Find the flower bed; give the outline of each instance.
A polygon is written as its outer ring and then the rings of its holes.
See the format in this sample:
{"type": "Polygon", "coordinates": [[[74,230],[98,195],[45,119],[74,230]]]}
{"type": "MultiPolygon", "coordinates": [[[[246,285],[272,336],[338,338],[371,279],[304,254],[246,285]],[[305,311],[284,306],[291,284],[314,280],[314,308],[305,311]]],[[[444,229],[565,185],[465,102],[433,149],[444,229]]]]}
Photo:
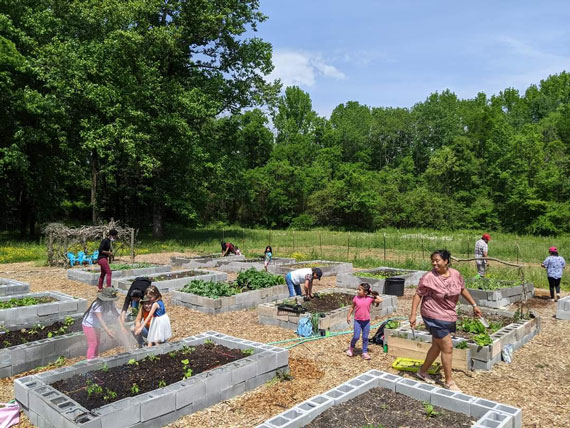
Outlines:
{"type": "MultiPolygon", "coordinates": [[[[433,425],[442,415],[436,415],[432,412],[463,414],[477,421],[472,425],[467,424],[473,428],[493,427],[498,428],[522,428],[522,410],[512,406],[449,390],[377,370],[370,370],[324,393],[313,397],[269,419],[256,428],[272,428],[279,427],[296,428],[305,426],[318,427],[340,426],[347,427],[382,427],[386,421],[385,416],[391,403],[384,400],[375,400],[372,404],[369,397],[384,396],[392,398],[402,395],[420,402],[425,411],[416,417],[413,410],[407,406],[394,409],[399,411],[398,418],[405,417],[397,421],[396,426],[427,426],[431,427],[462,426],[461,418],[457,415],[445,425],[433,425]],[[367,392],[367,397],[360,396],[367,392]]],[[[399,398],[396,403],[403,401],[399,398]]]]}
{"type": "MultiPolygon", "coordinates": [[[[145,275],[152,280],[152,285],[158,287],[161,293],[181,288],[193,280],[216,281],[225,281],[227,278],[227,274],[219,272],[204,270],[197,270],[191,269],[189,270],[175,271],[164,273],[159,273],[151,275],[145,275]]],[[[117,284],[118,292],[126,293],[131,285],[135,277],[128,278],[124,278],[118,281],[117,284]]]]}
{"type": "MultiPolygon", "coordinates": [[[[260,324],[274,325],[293,330],[297,330],[297,325],[300,319],[308,315],[280,310],[277,308],[281,304],[298,304],[306,307],[309,314],[314,313],[321,313],[318,323],[318,329],[323,332],[330,331],[344,331],[351,327],[345,322],[351,305],[352,299],[356,294],[356,290],[335,288],[325,290],[319,293],[320,298],[313,299],[309,302],[304,302],[302,297],[291,298],[271,303],[260,304],[257,308],[258,317],[260,324]],[[326,296],[334,294],[340,295],[340,297],[333,297],[332,295],[330,299],[326,296]]],[[[371,319],[372,319],[390,314],[397,309],[397,298],[393,296],[382,295],[383,301],[378,307],[371,305],[371,319]]]]}
{"type": "Polygon", "coordinates": [[[348,273],[352,272],[352,263],[321,260],[314,260],[297,263],[276,265],[269,265],[268,270],[273,273],[280,274],[286,274],[291,271],[304,268],[319,268],[323,271],[323,276],[332,276],[344,273],[348,273]]]}
{"type": "MultiPolygon", "coordinates": [[[[112,284],[114,287],[118,287],[118,281],[125,278],[129,277],[148,276],[156,273],[171,272],[171,265],[160,265],[138,264],[133,265],[121,264],[116,264],[117,269],[112,268],[114,264],[111,264],[112,276],[112,284]],[[129,266],[135,266],[130,269],[129,266]]],[[[67,278],[70,279],[86,283],[90,285],[97,285],[100,275],[100,268],[96,267],[90,268],[73,268],[67,270],[67,278]]]]}
{"type": "MultiPolygon", "coordinates": [[[[540,318],[520,319],[512,312],[487,308],[481,308],[490,325],[490,329],[485,329],[480,323],[470,322],[471,332],[461,331],[461,321],[457,322],[458,332],[451,335],[454,346],[453,367],[465,370],[489,370],[498,362],[502,360],[502,352],[507,345],[512,345],[513,350],[517,350],[540,332],[540,318]],[[494,325],[499,319],[511,321],[495,330],[494,325]]],[[[408,321],[403,321],[397,328],[385,330],[389,354],[398,357],[424,359],[432,339],[429,333],[420,329],[412,332],[408,321]]],[[[467,313],[471,310],[470,306],[459,308],[467,313]]]]}
{"type": "Polygon", "coordinates": [[[176,266],[183,266],[186,268],[213,268],[218,267],[222,264],[237,261],[245,260],[245,256],[241,255],[230,255],[223,257],[219,254],[210,254],[212,255],[207,255],[191,257],[171,257],[171,263],[176,266]]]}
{"type": "MultiPolygon", "coordinates": [[[[253,268],[262,272],[265,268],[264,261],[263,257],[255,259],[246,259],[242,261],[232,261],[227,263],[223,263],[217,268],[220,270],[226,272],[232,272],[232,273],[250,269],[253,268]]],[[[289,264],[296,261],[292,258],[273,258],[268,267],[268,271],[270,266],[276,265],[289,264]]]]}
{"type": "Polygon", "coordinates": [[[171,291],[172,304],[186,307],[207,313],[215,314],[230,311],[253,308],[262,303],[274,301],[288,296],[288,289],[282,276],[273,275],[265,272],[259,272],[254,269],[240,272],[235,283],[219,282],[192,281],[179,291],[171,291]]]}
{"type": "Polygon", "coordinates": [[[29,293],[29,284],[11,279],[5,278],[0,278],[0,296],[7,296],[17,294],[24,294],[29,293]]]}
{"type": "Polygon", "coordinates": [[[245,340],[213,332],[208,332],[175,342],[109,357],[80,362],[72,366],[18,379],[14,383],[15,397],[33,424],[43,427],[114,427],[162,426],[181,417],[255,388],[273,378],[277,371],[288,372],[288,350],[245,340]],[[85,402],[87,408],[62,391],[66,384],[79,394],[78,399],[85,402]],[[122,382],[125,398],[119,396],[119,384],[129,371],[138,376],[122,382]],[[214,355],[204,345],[211,341],[220,352],[215,360],[209,361],[214,355]],[[206,350],[201,362],[194,360],[192,354],[200,348],[206,350]],[[200,367],[206,371],[199,373],[191,367],[200,367]],[[167,367],[166,362],[170,358],[174,367],[167,367]],[[120,376],[111,376],[116,371],[121,372],[120,376]],[[237,357],[242,356],[236,361],[225,363],[237,357]],[[229,347],[229,352],[220,346],[229,347]]]}
{"type": "Polygon", "coordinates": [[[72,297],[63,293],[52,291],[47,292],[35,293],[0,297],[0,307],[11,306],[4,309],[0,309],[0,322],[17,325],[27,323],[40,323],[49,321],[55,319],[63,319],[66,315],[70,315],[86,310],[86,300],[72,297]],[[22,306],[14,306],[8,303],[11,301],[16,301],[30,303],[22,306]]]}
{"type": "MultiPolygon", "coordinates": [[[[521,282],[496,280],[496,279],[479,278],[477,279],[466,279],[466,286],[473,298],[479,306],[483,306],[493,308],[499,308],[524,300],[525,296],[530,299],[534,294],[534,286],[531,282],[522,284],[521,282]]],[[[468,303],[462,296],[460,299],[462,303],[468,303]]]]}
{"type": "Polygon", "coordinates": [[[405,278],[405,285],[412,285],[417,286],[420,279],[427,271],[418,271],[406,269],[383,267],[379,267],[377,268],[364,270],[356,272],[339,274],[336,278],[336,284],[338,287],[349,288],[357,288],[361,283],[365,282],[371,285],[373,290],[379,292],[380,294],[384,293],[385,278],[405,278]]]}

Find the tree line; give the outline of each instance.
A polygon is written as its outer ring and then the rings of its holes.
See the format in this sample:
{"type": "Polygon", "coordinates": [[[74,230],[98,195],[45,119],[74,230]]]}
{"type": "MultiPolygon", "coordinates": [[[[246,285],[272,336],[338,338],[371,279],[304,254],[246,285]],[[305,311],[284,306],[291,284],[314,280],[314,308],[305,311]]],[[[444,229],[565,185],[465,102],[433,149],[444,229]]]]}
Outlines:
{"type": "Polygon", "coordinates": [[[6,0],[0,2],[0,181],[1,228],[33,235],[42,222],[64,219],[91,223],[112,217],[161,235],[166,221],[194,226],[216,221],[252,226],[309,228],[315,226],[368,230],[384,227],[477,228],[536,234],[556,234],[570,231],[570,75],[565,72],[549,77],[522,93],[510,88],[490,97],[481,92],[474,99],[460,99],[449,90],[434,94],[410,108],[371,107],[352,101],[338,105],[327,119],[314,112],[309,94],[297,87],[281,88],[279,83],[265,80],[272,68],[270,43],[250,35],[265,18],[255,0],[6,0]]]}

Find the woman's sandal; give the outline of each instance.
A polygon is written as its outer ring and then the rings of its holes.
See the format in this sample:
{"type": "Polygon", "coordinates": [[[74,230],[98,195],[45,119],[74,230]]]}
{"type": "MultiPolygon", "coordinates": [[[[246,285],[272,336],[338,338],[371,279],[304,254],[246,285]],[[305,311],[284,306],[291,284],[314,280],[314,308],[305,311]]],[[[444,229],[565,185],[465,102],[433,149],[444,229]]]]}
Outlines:
{"type": "Polygon", "coordinates": [[[456,381],[453,381],[448,384],[448,383],[445,384],[445,388],[452,391],[458,392],[462,392],[460,388],[459,388],[455,382],[456,381]]]}
{"type": "Polygon", "coordinates": [[[435,382],[428,373],[424,374],[423,374],[419,371],[415,374],[417,378],[429,384],[435,384],[435,382]]]}

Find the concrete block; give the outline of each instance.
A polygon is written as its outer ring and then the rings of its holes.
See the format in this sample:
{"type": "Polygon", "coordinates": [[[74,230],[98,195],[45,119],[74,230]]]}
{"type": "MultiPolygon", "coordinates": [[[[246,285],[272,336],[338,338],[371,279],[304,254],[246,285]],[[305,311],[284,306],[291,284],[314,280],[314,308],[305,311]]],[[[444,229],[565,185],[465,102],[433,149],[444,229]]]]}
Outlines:
{"type": "Polygon", "coordinates": [[[176,408],[175,391],[161,389],[144,394],[140,397],[137,400],[140,405],[140,419],[142,422],[151,420],[174,411],[176,408]]]}
{"type": "Polygon", "coordinates": [[[141,422],[141,403],[136,399],[126,398],[98,409],[95,413],[101,416],[100,417],[102,427],[107,428],[122,428],[122,427],[135,425],[141,422]]]}
{"type": "Polygon", "coordinates": [[[465,414],[470,416],[470,405],[475,399],[475,397],[441,388],[436,388],[431,395],[431,404],[452,411],[465,414]]]}
{"type": "Polygon", "coordinates": [[[400,380],[405,379],[401,377],[393,374],[381,372],[383,373],[382,375],[378,377],[378,386],[386,388],[392,390],[392,391],[396,391],[396,385],[400,380]]]}
{"type": "Polygon", "coordinates": [[[495,408],[495,410],[501,413],[511,416],[513,419],[513,428],[522,428],[522,409],[507,405],[499,403],[495,408]]]}
{"type": "Polygon", "coordinates": [[[201,397],[206,396],[206,386],[203,379],[195,377],[184,380],[181,384],[182,388],[178,389],[175,393],[175,405],[177,410],[181,408],[185,407],[195,402],[201,397]]]}
{"type": "Polygon", "coordinates": [[[512,427],[512,418],[511,418],[504,414],[498,413],[500,412],[489,411],[481,418],[475,423],[472,428],[508,428],[512,427]]]}
{"type": "Polygon", "coordinates": [[[400,393],[420,401],[428,401],[429,403],[431,392],[437,389],[435,386],[422,382],[418,382],[414,380],[406,378],[404,378],[395,384],[395,392],[400,393]]]}

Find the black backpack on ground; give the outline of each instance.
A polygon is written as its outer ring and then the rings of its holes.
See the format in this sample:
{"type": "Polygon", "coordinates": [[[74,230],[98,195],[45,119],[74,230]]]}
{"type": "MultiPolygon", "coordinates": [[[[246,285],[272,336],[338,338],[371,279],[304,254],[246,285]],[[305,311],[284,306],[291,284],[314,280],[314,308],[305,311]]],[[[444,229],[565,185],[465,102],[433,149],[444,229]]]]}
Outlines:
{"type": "Polygon", "coordinates": [[[389,319],[384,321],[383,321],[376,332],[373,337],[369,338],[369,343],[372,343],[381,346],[385,345],[384,344],[384,331],[386,324],[391,320],[389,319]]]}

